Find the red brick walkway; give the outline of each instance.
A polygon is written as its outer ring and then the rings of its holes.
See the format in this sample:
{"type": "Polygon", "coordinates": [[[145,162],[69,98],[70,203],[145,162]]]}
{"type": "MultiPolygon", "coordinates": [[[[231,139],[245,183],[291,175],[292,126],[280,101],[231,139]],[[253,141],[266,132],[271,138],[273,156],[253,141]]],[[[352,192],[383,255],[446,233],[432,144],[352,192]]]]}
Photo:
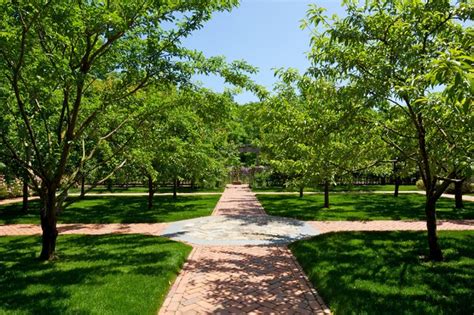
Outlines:
{"type": "Polygon", "coordinates": [[[250,246],[204,247],[195,247],[186,265],[168,295],[160,314],[240,314],[244,313],[265,314],[275,313],[282,314],[309,314],[329,312],[325,308],[324,303],[314,290],[286,247],[268,246],[250,246]]]}
{"type": "MultiPolygon", "coordinates": [[[[266,314],[274,313],[285,314],[318,314],[331,313],[327,307],[311,285],[292,255],[286,246],[195,246],[188,260],[169,293],[159,313],[160,314],[266,314]]],[[[212,215],[266,215],[257,199],[247,186],[229,186],[222,196],[212,215]]]]}
{"type": "MultiPolygon", "coordinates": [[[[156,235],[161,235],[163,231],[166,227],[168,223],[151,223],[149,224],[145,223],[123,224],[82,224],[58,224],[58,232],[61,234],[79,234],[92,235],[115,234],[137,234],[156,235]]],[[[39,225],[31,224],[12,224],[10,225],[0,225],[0,236],[15,235],[41,235],[41,228],[39,225]]]]}

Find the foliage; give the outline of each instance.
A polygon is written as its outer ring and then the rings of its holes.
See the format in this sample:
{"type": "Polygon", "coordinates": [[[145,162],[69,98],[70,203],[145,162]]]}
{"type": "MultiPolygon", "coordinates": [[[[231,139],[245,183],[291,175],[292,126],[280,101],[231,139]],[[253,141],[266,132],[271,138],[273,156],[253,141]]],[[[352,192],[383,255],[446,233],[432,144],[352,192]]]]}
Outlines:
{"type": "Polygon", "coordinates": [[[347,103],[348,95],[329,81],[319,80],[312,80],[309,76],[300,76],[296,70],[288,69],[277,73],[282,80],[277,87],[275,96],[267,100],[261,108],[260,116],[262,121],[262,140],[265,156],[271,166],[280,172],[289,176],[289,186],[302,187],[326,182],[335,183],[336,176],[340,178],[349,177],[356,173],[360,173],[369,169],[373,172],[388,173],[390,168],[380,162],[387,158],[384,147],[375,129],[359,122],[365,117],[360,117],[355,104],[354,110],[349,113],[341,110],[347,103]]]}
{"type": "Polygon", "coordinates": [[[353,314],[354,312],[368,314],[471,314],[474,310],[472,302],[474,298],[474,231],[441,231],[440,240],[446,254],[445,262],[435,264],[425,261],[425,235],[420,232],[351,232],[326,234],[291,244],[290,248],[294,254],[318,292],[329,305],[333,314],[353,314]]]}
{"type": "Polygon", "coordinates": [[[0,17],[2,28],[0,35],[0,75],[5,78],[0,85],[0,160],[12,168],[18,168],[28,173],[31,184],[42,200],[42,217],[43,240],[42,259],[50,259],[53,255],[57,235],[56,214],[61,209],[69,188],[89,172],[94,172],[92,180],[97,183],[104,182],[127,163],[118,154],[126,150],[146,114],[143,110],[145,103],[140,91],[149,86],[186,85],[193,74],[212,73],[220,75],[228,82],[251,88],[247,74],[255,72],[254,68],[243,61],[228,63],[221,57],[206,58],[200,53],[184,47],[181,41],[211,18],[212,12],[229,10],[239,3],[235,0],[191,1],[175,1],[127,0],[116,2],[89,1],[81,2],[36,0],[32,1],[4,1],[0,3],[0,17]]]}
{"type": "Polygon", "coordinates": [[[0,276],[0,313],[7,314],[156,314],[176,276],[191,250],[190,246],[158,237],[138,235],[75,236],[63,235],[58,243],[59,258],[51,262],[39,264],[34,254],[39,242],[37,237],[0,237],[0,268],[2,272],[0,276]],[[54,299],[50,297],[54,293],[54,299]]]}
{"type": "MultiPolygon", "coordinates": [[[[359,111],[378,114],[368,115],[367,124],[382,130],[383,140],[398,151],[405,160],[411,160],[417,165],[426,190],[426,211],[431,259],[442,260],[442,253],[436,238],[436,202],[453,179],[469,177],[474,167],[472,159],[474,131],[472,97],[474,77],[472,56],[474,52],[472,20],[474,9],[474,4],[468,1],[378,0],[369,0],[360,5],[357,1],[344,1],[347,15],[343,18],[326,16],[323,9],[314,5],[309,11],[305,26],[312,27],[310,59],[313,65],[309,71],[313,77],[328,79],[334,82],[360,103],[359,111]]],[[[352,105],[344,110],[349,113],[355,109],[352,105]]]]}
{"type": "Polygon", "coordinates": [[[313,31],[311,58],[313,64],[312,73],[317,76],[329,76],[366,98],[365,107],[376,108],[384,114],[377,122],[385,130],[384,138],[406,158],[415,161],[420,168],[424,181],[431,184],[436,177],[450,177],[454,167],[468,172],[471,166],[470,158],[472,147],[472,100],[469,95],[472,91],[472,60],[466,56],[472,55],[472,28],[461,23],[472,19],[473,5],[462,1],[454,3],[448,1],[426,2],[419,0],[410,2],[395,0],[382,2],[374,0],[358,6],[357,2],[346,2],[347,17],[329,19],[321,8],[313,7],[308,13],[308,22],[323,28],[323,32],[313,31]],[[446,63],[454,65],[452,71],[448,71],[446,63]]]}
{"type": "Polygon", "coordinates": [[[215,93],[203,88],[177,90],[169,89],[163,91],[147,90],[145,94],[147,99],[147,115],[142,123],[144,127],[139,134],[136,144],[132,146],[131,157],[135,164],[146,176],[150,176],[154,182],[172,182],[177,179],[189,181],[211,187],[225,176],[226,168],[235,149],[227,140],[230,129],[230,113],[235,105],[230,94],[225,93],[221,94],[215,93]]]}

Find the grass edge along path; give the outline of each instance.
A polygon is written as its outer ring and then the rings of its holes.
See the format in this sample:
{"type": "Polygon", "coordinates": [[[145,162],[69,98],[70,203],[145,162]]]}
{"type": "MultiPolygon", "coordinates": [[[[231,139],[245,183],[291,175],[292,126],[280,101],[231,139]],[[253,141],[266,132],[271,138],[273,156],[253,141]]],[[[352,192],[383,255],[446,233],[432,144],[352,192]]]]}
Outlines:
{"type": "Polygon", "coordinates": [[[425,262],[424,257],[428,251],[426,247],[426,232],[344,232],[323,234],[307,240],[297,241],[289,246],[310,280],[334,314],[353,314],[355,309],[359,314],[379,314],[383,309],[383,314],[472,314],[474,310],[474,240],[474,231],[439,231],[440,242],[445,254],[445,261],[440,263],[425,262]]]}
{"type": "Polygon", "coordinates": [[[41,263],[36,259],[40,242],[38,237],[12,236],[0,237],[0,310],[1,314],[156,314],[163,302],[165,297],[191,251],[191,246],[159,237],[134,234],[132,235],[113,235],[91,236],[63,235],[58,240],[58,257],[55,261],[41,263]]]}

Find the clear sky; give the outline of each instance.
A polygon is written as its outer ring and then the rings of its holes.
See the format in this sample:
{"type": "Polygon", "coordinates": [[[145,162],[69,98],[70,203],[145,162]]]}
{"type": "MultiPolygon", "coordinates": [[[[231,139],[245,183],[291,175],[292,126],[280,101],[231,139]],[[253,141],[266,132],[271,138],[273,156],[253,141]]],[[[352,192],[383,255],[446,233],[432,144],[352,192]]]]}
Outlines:
{"type": "MultiPolygon", "coordinates": [[[[272,69],[293,67],[303,71],[308,67],[309,63],[306,58],[305,54],[309,49],[310,36],[308,31],[300,29],[301,20],[305,17],[309,3],[315,3],[328,9],[329,14],[335,13],[339,14],[343,13],[339,0],[241,0],[241,5],[230,12],[223,12],[215,13],[213,18],[202,29],[197,31],[183,43],[188,47],[202,51],[207,56],[225,55],[228,61],[244,59],[252,65],[258,67],[259,73],[252,77],[256,82],[271,89],[276,80],[272,69]]],[[[206,77],[200,76],[195,79],[201,81],[205,86],[220,92],[225,88],[222,79],[215,77],[206,77]]],[[[237,102],[242,103],[257,100],[251,93],[247,92],[235,97],[237,102]]]]}

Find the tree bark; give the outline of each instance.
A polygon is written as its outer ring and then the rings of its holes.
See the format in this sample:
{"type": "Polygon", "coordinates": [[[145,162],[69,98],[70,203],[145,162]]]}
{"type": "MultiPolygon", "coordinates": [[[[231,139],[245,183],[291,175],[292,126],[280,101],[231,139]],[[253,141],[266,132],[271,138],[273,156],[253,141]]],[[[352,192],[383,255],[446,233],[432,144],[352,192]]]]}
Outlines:
{"type": "Polygon", "coordinates": [[[54,258],[56,243],[58,232],[57,228],[56,203],[56,188],[48,187],[42,197],[43,204],[40,215],[41,217],[42,239],[42,249],[40,255],[40,260],[50,260],[54,258]]]}
{"type": "Polygon", "coordinates": [[[84,174],[81,174],[81,186],[80,197],[82,200],[85,196],[85,178],[84,174]]]}
{"type": "Polygon", "coordinates": [[[324,186],[324,208],[329,208],[329,181],[325,181],[324,186]]]}
{"type": "Polygon", "coordinates": [[[300,187],[299,190],[299,196],[301,199],[304,195],[304,187],[300,187]]]}
{"type": "Polygon", "coordinates": [[[29,192],[28,181],[28,177],[26,174],[23,178],[22,197],[23,197],[22,204],[22,209],[23,213],[27,213],[29,206],[29,192]]]}
{"type": "Polygon", "coordinates": [[[173,199],[176,199],[177,198],[177,194],[178,180],[175,178],[173,182],[173,199]]]}
{"type": "Polygon", "coordinates": [[[440,247],[438,243],[437,233],[436,210],[436,198],[432,196],[427,195],[426,200],[425,211],[427,219],[427,226],[429,249],[429,259],[433,261],[443,261],[443,255],[440,247]]]}
{"type": "Polygon", "coordinates": [[[399,193],[400,179],[398,176],[395,179],[395,186],[394,193],[394,197],[398,197],[399,193]]]}
{"type": "Polygon", "coordinates": [[[458,209],[464,208],[463,200],[463,196],[462,189],[463,182],[455,182],[455,207],[458,209]]]}
{"type": "Polygon", "coordinates": [[[151,209],[153,206],[154,188],[153,185],[153,180],[151,176],[148,176],[148,209],[151,209]]]}

